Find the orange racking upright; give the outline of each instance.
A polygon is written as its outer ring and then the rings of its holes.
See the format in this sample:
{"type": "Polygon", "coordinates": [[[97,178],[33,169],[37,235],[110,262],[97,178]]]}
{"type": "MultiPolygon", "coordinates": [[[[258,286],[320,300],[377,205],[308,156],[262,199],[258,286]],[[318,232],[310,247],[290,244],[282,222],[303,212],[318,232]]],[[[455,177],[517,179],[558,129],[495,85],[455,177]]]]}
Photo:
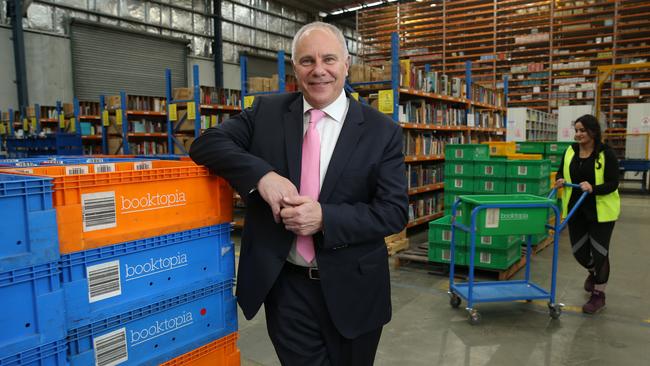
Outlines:
{"type": "Polygon", "coordinates": [[[0,169],[1,172],[46,176],[53,177],[53,204],[56,210],[61,253],[69,253],[150,237],[213,225],[232,221],[232,191],[226,181],[210,174],[207,168],[197,165],[190,161],[138,161],[96,164],[0,169]]]}
{"type": "Polygon", "coordinates": [[[236,344],[238,337],[238,331],[229,335],[200,347],[196,349],[162,364],[159,366],[212,366],[216,365],[223,366],[240,366],[240,352],[236,344]]]}

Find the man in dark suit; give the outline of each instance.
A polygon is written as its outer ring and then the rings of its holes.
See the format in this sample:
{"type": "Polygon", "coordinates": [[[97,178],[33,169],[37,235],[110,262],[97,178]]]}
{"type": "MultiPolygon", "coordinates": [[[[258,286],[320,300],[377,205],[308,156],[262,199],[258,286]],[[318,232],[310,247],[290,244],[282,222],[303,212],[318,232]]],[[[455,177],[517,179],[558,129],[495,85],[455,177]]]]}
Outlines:
{"type": "Polygon", "coordinates": [[[405,228],[408,204],[401,128],[388,117],[346,95],[343,88],[350,61],[343,36],[338,29],[328,24],[318,22],[305,25],[295,36],[292,46],[292,61],[301,92],[258,97],[251,108],[218,126],[209,129],[192,144],[191,158],[227,179],[245,201],[247,209],[242,239],[237,286],[238,301],[247,319],[253,318],[264,302],[269,335],[283,365],[372,365],[383,326],[391,319],[390,287],[387,251],[383,238],[405,228]]]}

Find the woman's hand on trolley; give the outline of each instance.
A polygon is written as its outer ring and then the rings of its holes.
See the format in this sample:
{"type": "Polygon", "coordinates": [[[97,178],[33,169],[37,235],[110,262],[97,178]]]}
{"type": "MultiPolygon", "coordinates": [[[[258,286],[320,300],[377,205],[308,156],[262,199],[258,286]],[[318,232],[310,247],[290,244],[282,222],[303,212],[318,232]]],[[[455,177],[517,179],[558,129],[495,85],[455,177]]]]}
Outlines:
{"type": "Polygon", "coordinates": [[[565,182],[566,181],[562,178],[558,179],[555,182],[554,188],[557,189],[562,188],[565,182]]]}
{"type": "Polygon", "coordinates": [[[584,181],[580,183],[580,188],[581,188],[583,192],[587,192],[591,193],[593,192],[593,188],[591,184],[589,183],[590,182],[584,181]]]}

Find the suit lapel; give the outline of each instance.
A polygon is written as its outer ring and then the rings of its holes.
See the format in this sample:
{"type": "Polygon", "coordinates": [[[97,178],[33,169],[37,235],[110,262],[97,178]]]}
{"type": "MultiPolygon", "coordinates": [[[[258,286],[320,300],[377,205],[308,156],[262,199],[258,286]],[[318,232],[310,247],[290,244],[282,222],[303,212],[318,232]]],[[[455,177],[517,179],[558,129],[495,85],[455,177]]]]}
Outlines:
{"type": "Polygon", "coordinates": [[[357,145],[357,143],[362,133],[363,115],[360,103],[348,96],[350,102],[346,118],[331,158],[319,197],[319,202],[326,202],[333,191],[340,175],[357,145]]]}
{"type": "Polygon", "coordinates": [[[285,134],[285,148],[290,181],[300,190],[300,170],[302,145],[303,127],[302,98],[302,94],[298,94],[298,97],[289,105],[289,112],[285,113],[283,118],[285,134]]]}

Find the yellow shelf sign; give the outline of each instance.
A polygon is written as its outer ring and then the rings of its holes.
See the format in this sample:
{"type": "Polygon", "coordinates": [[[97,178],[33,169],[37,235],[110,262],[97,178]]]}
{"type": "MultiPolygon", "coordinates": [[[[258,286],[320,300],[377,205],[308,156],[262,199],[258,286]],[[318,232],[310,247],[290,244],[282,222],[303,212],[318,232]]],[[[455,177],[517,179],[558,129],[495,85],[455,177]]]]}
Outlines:
{"type": "Polygon", "coordinates": [[[253,102],[254,102],[255,96],[245,96],[244,99],[244,108],[248,108],[252,106],[253,102]]]}
{"type": "Polygon", "coordinates": [[[65,130],[65,117],[63,113],[59,114],[59,128],[63,130],[64,128],[65,130]]]}
{"type": "Polygon", "coordinates": [[[217,125],[217,116],[215,115],[211,115],[210,118],[210,123],[209,127],[213,127],[217,125]]]}
{"type": "Polygon", "coordinates": [[[196,107],[195,102],[188,102],[187,105],[187,119],[190,120],[195,120],[196,118],[196,107]]]}
{"type": "Polygon", "coordinates": [[[110,124],[109,114],[108,110],[104,110],[102,113],[102,125],[108,127],[110,124]]]}
{"type": "Polygon", "coordinates": [[[122,125],[123,121],[123,117],[122,110],[120,109],[116,109],[116,124],[120,126],[122,125]]]}
{"type": "Polygon", "coordinates": [[[177,105],[175,104],[170,104],[169,107],[169,120],[172,121],[176,121],[177,119],[177,105]]]}
{"type": "Polygon", "coordinates": [[[35,117],[31,117],[31,129],[32,131],[36,131],[37,129],[37,122],[35,117]]]}
{"type": "Polygon", "coordinates": [[[355,92],[351,93],[351,95],[354,99],[358,101],[359,99],[359,94],[358,92],[355,92]]]}
{"type": "Polygon", "coordinates": [[[6,129],[4,123],[0,123],[0,135],[2,135],[6,134],[6,129]]]}
{"type": "Polygon", "coordinates": [[[390,114],[394,113],[393,105],[394,101],[393,96],[393,90],[379,90],[378,95],[378,99],[379,111],[383,113],[390,114]]]}
{"type": "Polygon", "coordinates": [[[72,132],[76,132],[76,122],[74,116],[72,119],[71,117],[69,121],[70,123],[69,131],[72,132]]]}
{"type": "Polygon", "coordinates": [[[23,125],[22,123],[23,127],[22,125],[24,131],[27,131],[29,127],[29,123],[27,118],[24,118],[23,120],[23,125]]]}

